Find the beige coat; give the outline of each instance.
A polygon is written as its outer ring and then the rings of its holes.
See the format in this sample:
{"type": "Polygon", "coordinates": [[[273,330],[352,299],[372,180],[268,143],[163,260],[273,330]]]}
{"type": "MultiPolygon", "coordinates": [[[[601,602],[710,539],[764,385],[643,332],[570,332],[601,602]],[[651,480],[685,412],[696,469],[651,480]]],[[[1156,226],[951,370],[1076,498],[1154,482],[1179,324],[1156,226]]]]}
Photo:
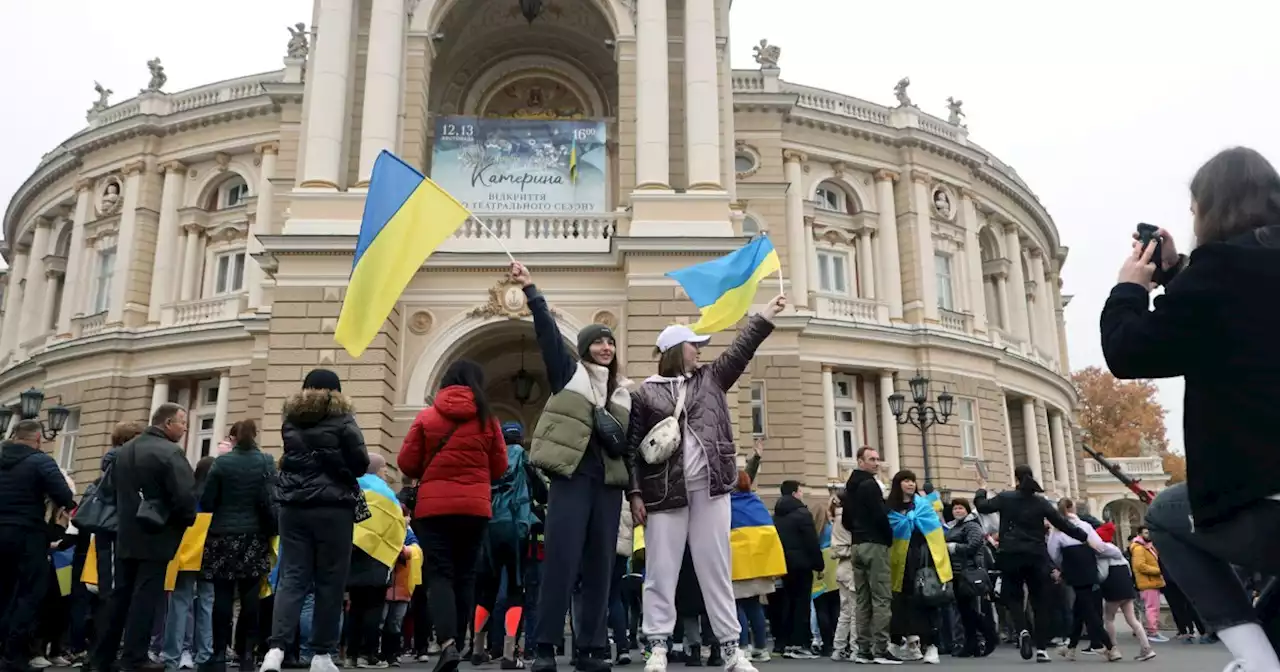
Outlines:
{"type": "Polygon", "coordinates": [[[633,554],[634,541],[633,538],[633,531],[634,525],[629,502],[625,497],[622,503],[622,508],[617,538],[616,553],[617,555],[630,558],[633,554]]]}

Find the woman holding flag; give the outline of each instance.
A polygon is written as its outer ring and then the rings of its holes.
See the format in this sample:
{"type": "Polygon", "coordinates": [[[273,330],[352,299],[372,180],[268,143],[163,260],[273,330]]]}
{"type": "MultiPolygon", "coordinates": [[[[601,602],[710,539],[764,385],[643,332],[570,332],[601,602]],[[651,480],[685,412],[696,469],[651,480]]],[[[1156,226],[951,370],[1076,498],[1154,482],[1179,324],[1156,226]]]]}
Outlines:
{"type": "Polygon", "coordinates": [[[786,307],[786,296],[779,295],[740,328],[735,339],[721,355],[705,366],[699,366],[699,352],[712,333],[736,325],[754,301],[759,281],[780,268],[778,257],[767,238],[761,237],[725,257],[669,273],[682,285],[702,314],[693,328],[675,323],[662,331],[657,338],[658,374],[647,379],[633,394],[630,442],[632,451],[641,454],[633,469],[632,483],[640,486],[631,495],[633,518],[646,524],[646,576],[644,588],[643,624],[651,649],[646,672],[663,672],[667,665],[668,642],[676,622],[674,595],[685,548],[688,544],[714,633],[721,646],[725,669],[731,672],[753,672],[755,668],[739,648],[740,629],[734,597],[730,536],[732,509],[729,495],[737,486],[736,450],[726,393],[734,387],[760,345],[773,330],[773,318],[786,307]]]}

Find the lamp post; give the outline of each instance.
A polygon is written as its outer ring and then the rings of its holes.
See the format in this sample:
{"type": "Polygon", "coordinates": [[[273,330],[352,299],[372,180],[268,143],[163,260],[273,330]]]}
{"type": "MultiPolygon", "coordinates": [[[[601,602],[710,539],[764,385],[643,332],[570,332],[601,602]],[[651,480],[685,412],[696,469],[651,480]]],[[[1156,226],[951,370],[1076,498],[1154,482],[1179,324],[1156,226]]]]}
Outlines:
{"type": "MultiPolygon", "coordinates": [[[[41,423],[43,440],[53,440],[63,429],[70,413],[69,409],[58,404],[47,408],[47,420],[41,423]]],[[[46,395],[33,387],[20,394],[18,412],[20,420],[37,420],[46,395]]],[[[14,412],[11,407],[0,407],[0,435],[8,435],[14,412]]]]}
{"type": "Polygon", "coordinates": [[[904,409],[905,397],[900,393],[891,394],[888,398],[890,409],[899,424],[911,424],[920,430],[922,442],[925,485],[925,489],[931,489],[932,485],[930,460],[928,447],[927,430],[935,424],[947,424],[953,408],[954,397],[945,390],[936,397],[937,407],[927,405],[930,380],[917,373],[909,382],[913,405],[904,409]]]}

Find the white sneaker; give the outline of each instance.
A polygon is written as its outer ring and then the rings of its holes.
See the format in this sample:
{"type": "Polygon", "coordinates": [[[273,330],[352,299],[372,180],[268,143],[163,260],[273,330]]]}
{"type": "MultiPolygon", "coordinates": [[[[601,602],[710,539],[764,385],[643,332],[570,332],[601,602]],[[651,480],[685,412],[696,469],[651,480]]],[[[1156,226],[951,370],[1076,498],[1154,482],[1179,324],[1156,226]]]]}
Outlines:
{"type": "Polygon", "coordinates": [[[722,644],[722,654],[725,660],[724,667],[725,672],[757,672],[745,653],[736,643],[729,643],[727,644],[722,644]]]}
{"type": "Polygon", "coordinates": [[[34,668],[41,669],[52,667],[52,663],[44,656],[37,656],[29,660],[29,665],[34,668]]]}
{"type": "MultiPolygon", "coordinates": [[[[322,655],[318,654],[312,657],[310,668],[310,672],[339,672],[339,668],[335,664],[330,655],[322,655]]],[[[268,653],[268,657],[277,650],[275,649],[268,653]]]]}
{"type": "Polygon", "coordinates": [[[751,659],[753,663],[767,663],[771,661],[771,651],[767,648],[762,648],[760,649],[754,649],[752,652],[751,659]]]}
{"type": "MultiPolygon", "coordinates": [[[[284,656],[284,650],[277,648],[272,648],[265,654],[263,662],[259,669],[259,672],[280,672],[284,656]]],[[[315,670],[314,657],[313,659],[312,669],[315,670]]]]}
{"type": "Polygon", "coordinates": [[[72,667],[72,660],[64,656],[56,656],[49,659],[49,661],[53,667],[72,667]]]}
{"type": "Polygon", "coordinates": [[[932,644],[925,649],[923,656],[923,662],[927,664],[940,664],[939,655],[937,647],[932,644]]]}
{"type": "Polygon", "coordinates": [[[667,666],[667,658],[668,650],[666,644],[655,644],[651,648],[644,668],[645,672],[666,672],[667,666]]]}
{"type": "Polygon", "coordinates": [[[179,669],[194,669],[195,666],[193,658],[190,652],[185,651],[180,655],[179,666],[178,664],[179,669]]]}

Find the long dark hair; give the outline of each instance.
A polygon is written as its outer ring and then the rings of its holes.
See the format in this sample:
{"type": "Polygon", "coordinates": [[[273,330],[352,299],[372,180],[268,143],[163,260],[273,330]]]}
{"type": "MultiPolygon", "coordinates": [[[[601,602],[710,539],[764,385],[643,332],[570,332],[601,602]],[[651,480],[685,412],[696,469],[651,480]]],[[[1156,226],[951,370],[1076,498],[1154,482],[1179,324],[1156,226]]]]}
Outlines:
{"type": "Polygon", "coordinates": [[[1029,466],[1025,465],[1016,465],[1014,472],[1016,488],[1021,494],[1032,495],[1043,492],[1043,489],[1034,477],[1034,474],[1029,466]]]}
{"type": "Polygon", "coordinates": [[[484,391],[485,383],[483,370],[478,363],[467,359],[461,359],[449,366],[444,375],[440,385],[441,389],[451,386],[463,386],[469,388],[472,392],[477,409],[477,417],[482,425],[487,425],[492,415],[491,409],[484,391]]]}
{"type": "Polygon", "coordinates": [[[904,469],[898,472],[893,476],[891,486],[888,497],[888,504],[891,509],[902,511],[908,508],[902,483],[907,480],[917,482],[916,474],[913,471],[904,469]]]}
{"type": "Polygon", "coordinates": [[[1234,147],[1220,152],[1198,169],[1190,184],[1190,192],[1196,209],[1195,230],[1197,244],[1226,241],[1265,226],[1280,224],[1280,173],[1259,153],[1246,147],[1234,147]]]}
{"type": "Polygon", "coordinates": [[[214,456],[205,456],[198,461],[194,471],[194,479],[196,486],[196,491],[201,492],[216,459],[214,456]]]}

